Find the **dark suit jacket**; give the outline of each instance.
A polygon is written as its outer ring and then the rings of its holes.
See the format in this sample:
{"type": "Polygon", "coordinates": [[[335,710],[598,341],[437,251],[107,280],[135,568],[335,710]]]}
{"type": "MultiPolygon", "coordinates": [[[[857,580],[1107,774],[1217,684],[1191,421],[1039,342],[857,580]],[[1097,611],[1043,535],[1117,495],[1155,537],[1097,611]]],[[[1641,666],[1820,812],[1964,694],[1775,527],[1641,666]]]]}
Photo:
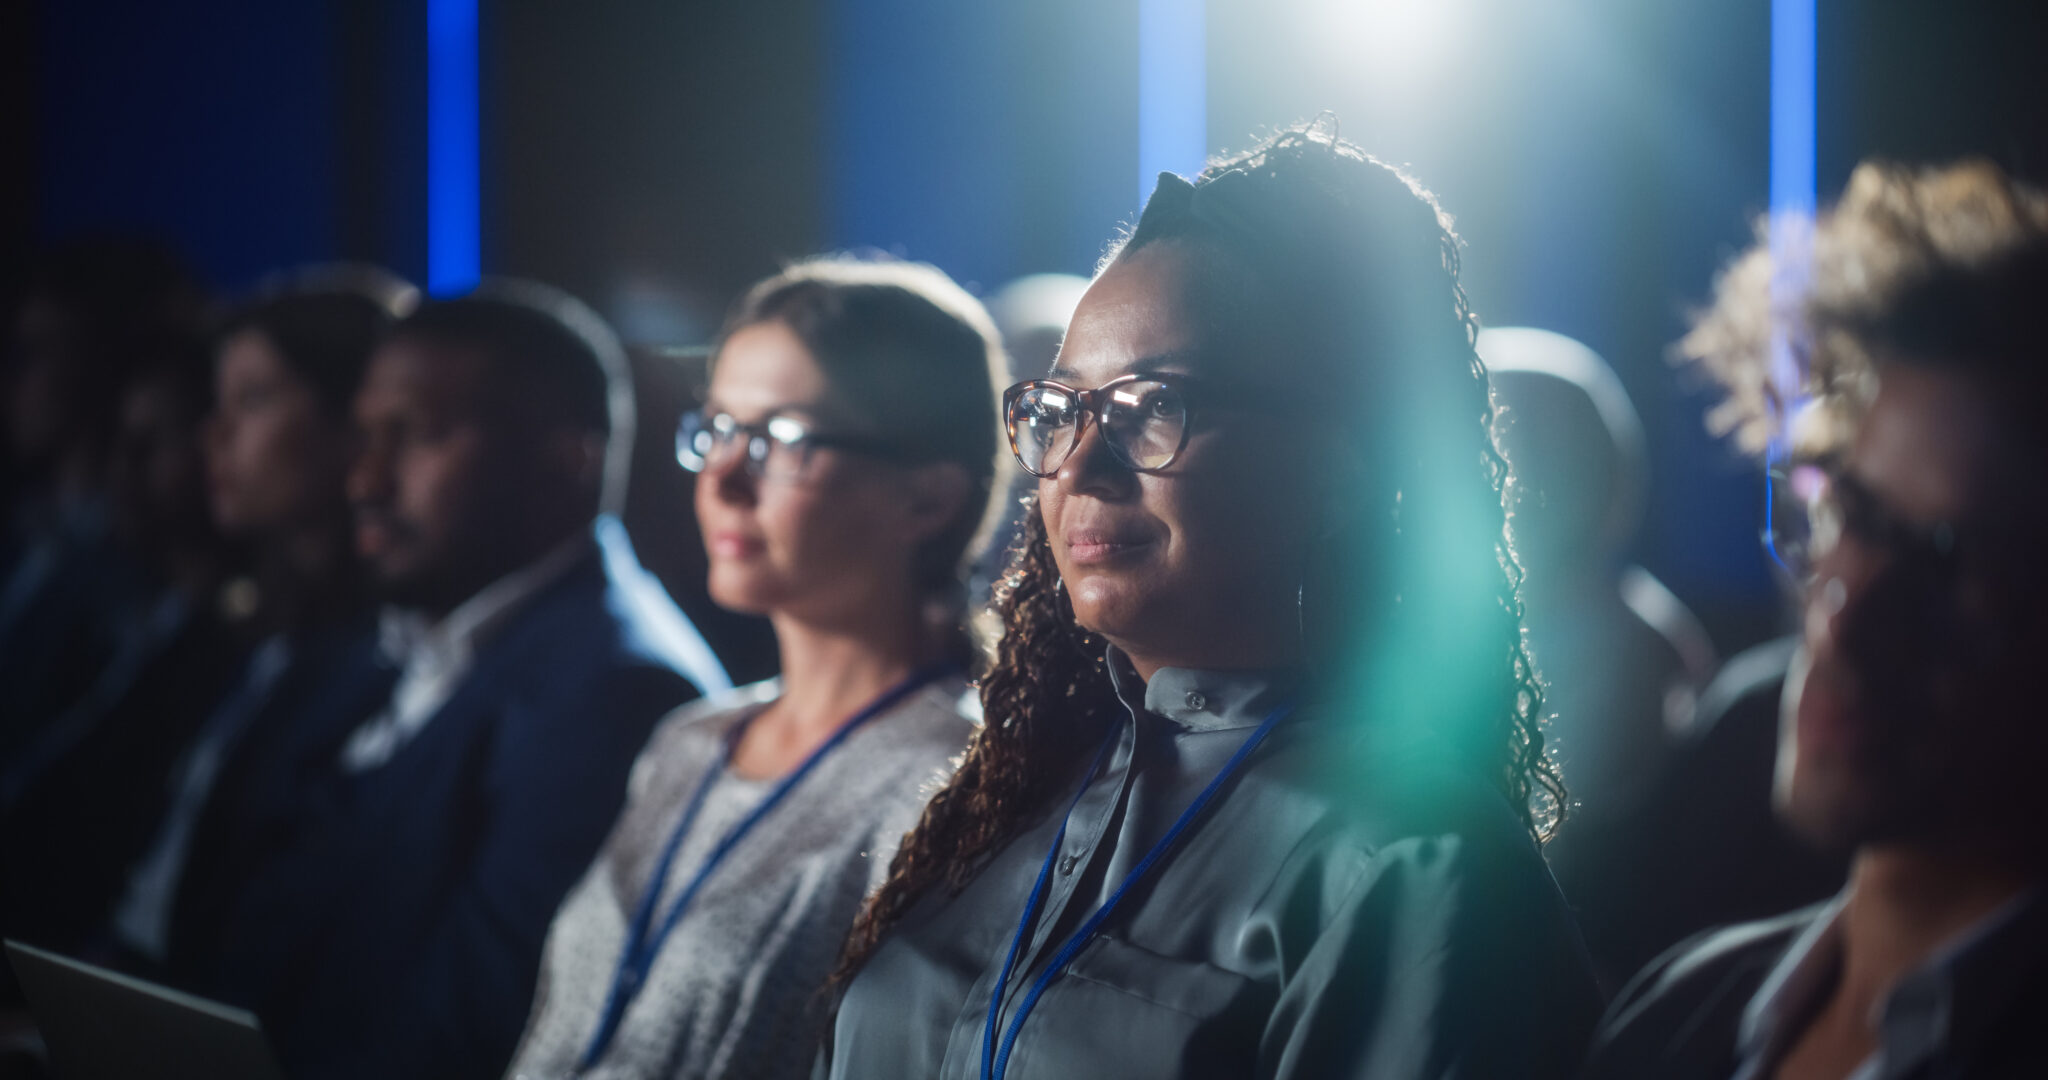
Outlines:
{"type": "Polygon", "coordinates": [[[527,1016],[544,933],[559,902],[590,861],[621,805],[629,768],[657,719],[725,678],[679,612],[638,564],[617,522],[600,521],[596,550],[531,599],[480,648],[469,675],[423,729],[386,764],[359,775],[341,775],[335,761],[347,734],[380,705],[393,680],[366,640],[338,665],[333,687],[285,734],[258,741],[236,766],[248,812],[262,814],[262,865],[251,868],[216,923],[214,940],[175,944],[189,982],[259,1012],[288,1070],[299,1077],[497,1077],[527,1016]]]}
{"type": "Polygon", "coordinates": [[[1676,946],[1639,973],[1613,1001],[1597,1035],[1584,1078],[1657,1078],[1661,1080],[1728,1080],[1736,1072],[1738,1033],[1746,1007],[1795,940],[1822,914],[1827,905],[1820,904],[1772,919],[1704,932],[1676,946]]]}
{"type": "MultiPolygon", "coordinates": [[[[1771,919],[1707,932],[1676,947],[1641,972],[1613,1003],[1597,1034],[1583,1080],[1729,1080],[1739,1067],[1738,1044],[1744,1013],[1761,986],[1802,935],[1827,913],[1825,903],[1771,919]]],[[[2048,906],[2038,901],[1949,960],[1950,995],[1945,1034],[1928,1059],[1906,1072],[1885,1072],[1918,1080],[2013,1080],[2048,1076],[2048,1040],[2041,1039],[2040,1022],[2048,1013],[2048,906]]]]}
{"type": "Polygon", "coordinates": [[[162,971],[151,970],[143,958],[131,958],[141,974],[211,993],[226,993],[219,971],[237,899],[253,877],[277,860],[298,834],[309,806],[308,794],[330,781],[341,740],[353,726],[381,706],[393,687],[397,672],[379,660],[375,617],[366,613],[341,623],[294,633],[288,666],[225,759],[193,831],[172,909],[167,961],[162,971]]]}
{"type": "Polygon", "coordinates": [[[212,611],[200,610],[141,669],[124,694],[97,711],[87,735],[39,772],[18,803],[0,812],[0,926],[7,934],[65,951],[83,950],[103,927],[135,861],[145,849],[169,803],[167,780],[190,740],[239,679],[248,651],[244,635],[212,611]]]}

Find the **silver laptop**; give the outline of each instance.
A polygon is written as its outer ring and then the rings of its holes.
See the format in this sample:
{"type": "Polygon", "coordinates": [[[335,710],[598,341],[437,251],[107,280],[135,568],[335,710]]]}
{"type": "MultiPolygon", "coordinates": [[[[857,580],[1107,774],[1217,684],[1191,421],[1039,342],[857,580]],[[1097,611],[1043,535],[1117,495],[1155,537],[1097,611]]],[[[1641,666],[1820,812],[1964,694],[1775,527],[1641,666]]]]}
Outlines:
{"type": "Polygon", "coordinates": [[[41,1031],[57,1080],[283,1080],[257,1018],[251,1013],[7,939],[4,948],[41,1031]]]}

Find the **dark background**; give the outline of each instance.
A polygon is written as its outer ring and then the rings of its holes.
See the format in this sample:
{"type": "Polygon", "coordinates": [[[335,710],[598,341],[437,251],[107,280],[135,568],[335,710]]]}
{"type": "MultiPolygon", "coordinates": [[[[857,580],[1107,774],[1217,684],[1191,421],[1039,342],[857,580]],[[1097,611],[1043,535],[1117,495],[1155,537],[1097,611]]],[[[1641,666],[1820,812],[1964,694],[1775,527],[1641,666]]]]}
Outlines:
{"type": "MultiPolygon", "coordinates": [[[[588,299],[642,345],[702,342],[735,292],[785,259],[832,247],[872,247],[935,263],[984,294],[1021,273],[1090,270],[1104,243],[1138,208],[1138,0],[789,0],[539,3],[481,2],[483,270],[550,280],[588,299]]],[[[1639,0],[1210,0],[1206,17],[1209,150],[1241,147],[1264,128],[1335,109],[1344,135],[1411,170],[1441,195],[1467,240],[1468,289],[1486,323],[1542,325],[1586,341],[1615,365],[1646,419],[1657,485],[1635,555],[1705,616],[1726,653],[1766,634],[1776,616],[1755,535],[1759,488],[1753,467],[1706,436],[1699,419],[1706,397],[1669,368],[1666,351],[1719,264],[1747,241],[1768,189],[1769,2],[1644,3],[1639,0]]],[[[43,0],[0,6],[0,216],[7,279],[16,281],[39,245],[97,231],[143,231],[176,244],[216,286],[233,292],[279,265],[346,258],[379,261],[418,281],[426,274],[425,1],[43,0]]],[[[2035,181],[2048,180],[2048,4],[1820,0],[1818,189],[1827,200],[1864,155],[1931,161],[1980,153],[2035,181]]],[[[643,478],[636,512],[644,555],[676,583],[692,576],[686,529],[663,527],[688,484],[674,469],[643,478]]],[[[661,463],[664,432],[648,431],[648,462],[661,463]]]]}

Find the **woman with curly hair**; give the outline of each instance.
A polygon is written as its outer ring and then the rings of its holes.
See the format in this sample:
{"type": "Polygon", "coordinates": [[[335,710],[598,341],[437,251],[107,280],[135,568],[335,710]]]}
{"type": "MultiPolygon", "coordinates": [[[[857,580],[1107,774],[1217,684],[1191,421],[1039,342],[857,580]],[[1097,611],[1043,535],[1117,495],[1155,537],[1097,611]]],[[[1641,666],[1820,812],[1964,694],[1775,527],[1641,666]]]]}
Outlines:
{"type": "Polygon", "coordinates": [[[1003,634],[982,691],[985,720],[956,776],[928,805],[854,929],[837,977],[841,997],[824,1067],[831,1077],[1561,1076],[1571,1073],[1599,1004],[1576,934],[1536,847],[1563,800],[1535,723],[1542,697],[1521,645],[1516,565],[1507,542],[1488,383],[1475,351],[1448,218],[1415,182],[1314,126],[1288,131],[1187,181],[1166,173],[1132,233],[1106,261],[1074,317],[1053,372],[1009,389],[1005,412],[1015,456],[1039,483],[996,604],[1003,634]]]}

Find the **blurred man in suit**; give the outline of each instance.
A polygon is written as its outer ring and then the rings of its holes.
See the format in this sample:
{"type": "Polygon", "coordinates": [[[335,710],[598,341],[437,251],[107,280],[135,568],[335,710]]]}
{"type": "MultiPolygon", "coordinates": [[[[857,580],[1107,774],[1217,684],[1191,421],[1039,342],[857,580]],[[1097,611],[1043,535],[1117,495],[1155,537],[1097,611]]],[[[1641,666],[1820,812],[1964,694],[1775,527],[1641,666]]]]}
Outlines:
{"type": "Polygon", "coordinates": [[[1981,163],[1928,172],[1864,165],[1808,240],[1750,252],[1721,279],[1715,305],[1684,344],[1735,392],[1726,412],[1758,449],[1776,434],[1770,418],[1792,412],[1789,460],[1774,484],[1792,502],[1769,522],[1779,555],[1805,585],[1803,632],[1784,695],[1776,797],[1781,816],[1813,843],[1854,853],[1848,885],[1835,900],[1781,917],[1706,934],[1655,961],[1616,1002],[1595,1046],[1592,1077],[1940,1078],[2048,1076],[2048,1046],[2036,1029],[2048,1006],[2048,789],[2039,778],[2048,743],[2038,671],[2048,649],[2048,495],[2048,450],[2038,412],[2048,392],[2037,314],[2048,299],[2048,197],[1981,163]],[[1773,360],[1797,359],[1810,405],[1792,410],[1773,360]]]}
{"type": "Polygon", "coordinates": [[[251,837],[232,897],[173,948],[190,983],[256,1009],[296,1077],[495,1077],[509,1054],[530,1003],[542,936],[556,906],[604,838],[622,800],[628,768],[655,722],[680,703],[729,684],[704,642],[638,562],[615,518],[631,439],[632,401],[621,349],[593,312],[568,297],[529,283],[499,282],[461,299],[428,304],[400,323],[372,358],[354,407],[362,445],[348,480],[357,548],[386,604],[376,635],[326,688],[301,698],[306,713],[242,754],[226,813],[251,837]]]}

